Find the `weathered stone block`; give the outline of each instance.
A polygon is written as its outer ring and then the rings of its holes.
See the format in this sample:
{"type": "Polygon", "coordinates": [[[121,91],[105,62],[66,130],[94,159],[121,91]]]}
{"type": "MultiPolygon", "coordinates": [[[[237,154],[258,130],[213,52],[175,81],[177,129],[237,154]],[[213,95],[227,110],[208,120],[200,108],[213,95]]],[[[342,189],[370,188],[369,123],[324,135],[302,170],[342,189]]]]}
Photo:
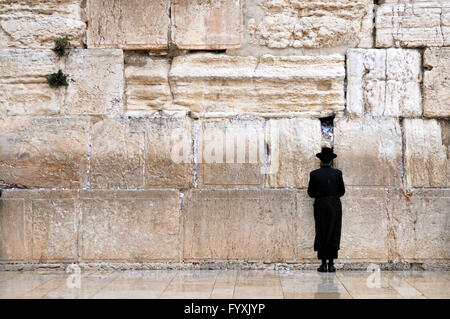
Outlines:
{"type": "Polygon", "coordinates": [[[142,55],[134,55],[127,58],[125,67],[126,87],[126,96],[127,104],[126,111],[127,115],[151,115],[160,110],[167,109],[171,109],[172,99],[168,78],[168,74],[170,69],[170,61],[166,58],[159,58],[142,55]]]}
{"type": "Polygon", "coordinates": [[[142,188],[144,185],[144,170],[145,156],[144,152],[145,136],[145,121],[137,119],[105,119],[94,124],[92,130],[92,147],[90,160],[91,188],[142,188]]]}
{"type": "Polygon", "coordinates": [[[146,125],[145,142],[145,187],[160,187],[165,188],[169,187],[182,188],[188,188],[192,186],[194,178],[193,145],[192,130],[192,123],[190,119],[186,117],[181,117],[177,118],[151,118],[146,125]]]}
{"type": "Polygon", "coordinates": [[[348,119],[343,118],[335,120],[334,135],[334,151],[338,156],[335,161],[337,168],[342,169],[345,184],[357,186],[398,186],[401,184],[402,164],[402,142],[401,131],[398,120],[393,118],[362,118],[348,119]]]}
{"type": "Polygon", "coordinates": [[[2,129],[0,136],[0,179],[6,184],[12,186],[22,186],[30,188],[48,187],[75,188],[85,187],[87,180],[88,163],[89,127],[89,120],[80,118],[65,118],[16,117],[1,120],[0,125],[2,129]]]}
{"type": "Polygon", "coordinates": [[[178,206],[179,194],[174,190],[145,190],[123,191],[92,190],[93,191],[80,191],[80,209],[82,216],[81,237],[82,243],[81,260],[86,261],[142,262],[161,261],[180,261],[179,216],[178,206]]]}
{"type": "Polygon", "coordinates": [[[412,47],[435,46],[448,46],[450,42],[450,4],[446,1],[417,1],[411,2],[402,0],[397,3],[384,3],[380,5],[376,11],[376,47],[412,47]]]}
{"type": "Polygon", "coordinates": [[[262,119],[213,119],[211,120],[201,120],[196,133],[198,143],[197,147],[198,151],[198,186],[202,188],[209,187],[262,187],[264,182],[264,131],[263,127],[264,123],[262,119]]]}
{"type": "Polygon", "coordinates": [[[58,114],[62,106],[65,89],[53,89],[49,87],[46,79],[46,75],[56,72],[59,64],[56,55],[51,51],[28,50],[16,49],[0,49],[0,68],[2,71],[0,74],[0,114],[13,115],[51,115],[58,114]]]}
{"type": "MultiPolygon", "coordinates": [[[[344,261],[387,261],[388,233],[387,204],[386,194],[388,190],[384,188],[362,187],[357,187],[347,186],[346,193],[341,199],[343,209],[342,220],[342,229],[340,249],[338,253],[339,260],[344,261]]],[[[296,195],[297,207],[294,222],[296,230],[296,260],[301,261],[317,261],[317,254],[314,250],[315,229],[313,207],[314,200],[308,197],[306,190],[299,190],[296,195]]]]}
{"type": "Polygon", "coordinates": [[[74,198],[54,198],[50,199],[31,199],[32,211],[32,254],[31,259],[36,262],[74,261],[78,261],[78,229],[77,212],[74,198]]]}
{"type": "Polygon", "coordinates": [[[23,199],[16,199],[4,198],[4,196],[0,200],[0,262],[7,262],[24,261],[26,257],[25,221],[25,208],[23,199]]]}
{"type": "Polygon", "coordinates": [[[422,59],[419,51],[415,50],[390,49],[386,50],[382,49],[349,49],[347,55],[347,63],[348,83],[347,90],[348,104],[347,106],[349,113],[361,116],[366,114],[374,116],[422,116],[421,79],[422,81],[421,69],[422,59]]]}
{"type": "Polygon", "coordinates": [[[344,109],[344,101],[343,82],[345,74],[343,56],[338,55],[324,56],[290,56],[286,57],[272,56],[264,56],[260,58],[205,54],[198,54],[176,57],[169,75],[175,104],[187,107],[197,116],[209,116],[241,114],[278,116],[288,113],[305,113],[316,115],[330,114],[344,109]]]}
{"type": "Polygon", "coordinates": [[[314,200],[308,196],[306,189],[296,191],[296,213],[293,221],[296,233],[295,242],[296,249],[295,260],[300,262],[308,260],[315,262],[317,262],[317,252],[314,251],[315,227],[313,207],[314,200]]]}
{"type": "Polygon", "coordinates": [[[121,113],[123,106],[124,78],[123,71],[123,54],[122,50],[115,50],[111,49],[107,50],[97,49],[80,50],[76,49],[70,51],[67,61],[66,71],[70,79],[65,102],[65,113],[72,114],[93,114],[116,115],[121,113]]]}
{"type": "Polygon", "coordinates": [[[341,199],[343,212],[342,221],[341,248],[339,252],[339,260],[368,261],[388,262],[388,236],[387,189],[382,188],[364,187],[346,187],[346,193],[341,199]]]}
{"type": "Polygon", "coordinates": [[[194,178],[192,123],[189,118],[159,118],[140,118],[106,119],[96,123],[93,127],[92,140],[91,169],[91,180],[93,188],[129,188],[174,187],[187,188],[192,186],[194,178]]]}
{"type": "Polygon", "coordinates": [[[450,117],[450,48],[427,48],[424,53],[424,113],[425,117],[450,117]]]}
{"type": "Polygon", "coordinates": [[[82,19],[80,3],[81,5],[82,0],[49,0],[45,1],[31,0],[13,1],[15,0],[0,0],[0,48],[12,47],[19,48],[53,48],[56,37],[66,37],[70,40],[71,46],[81,47],[82,45],[86,25],[82,19]]]}
{"type": "Polygon", "coordinates": [[[316,119],[293,118],[295,119],[270,119],[267,123],[267,131],[269,152],[269,164],[270,171],[267,177],[267,187],[292,187],[303,188],[308,186],[310,170],[311,171],[319,167],[319,161],[315,156],[321,149],[321,142],[322,138],[320,121],[316,119]]]}
{"type": "Polygon", "coordinates": [[[405,156],[405,184],[410,187],[450,187],[450,166],[449,162],[450,152],[450,120],[440,120],[404,119],[405,156]]]}
{"type": "Polygon", "coordinates": [[[295,227],[294,223],[295,207],[295,192],[283,190],[190,190],[183,204],[184,261],[218,260],[253,261],[272,261],[293,260],[295,256],[295,227]]]}
{"type": "Polygon", "coordinates": [[[224,0],[208,1],[198,0],[173,0],[171,5],[172,11],[172,40],[176,46],[182,49],[207,49],[214,50],[218,49],[235,48],[241,46],[242,30],[242,17],[241,0],[236,0],[230,1],[224,0]]]}
{"type": "Polygon", "coordinates": [[[168,35],[170,20],[169,16],[170,0],[155,1],[141,0],[89,0],[87,3],[87,14],[89,26],[87,34],[88,47],[109,48],[138,49],[167,49],[168,35]]]}
{"type": "Polygon", "coordinates": [[[449,220],[450,194],[449,189],[419,189],[403,190],[391,190],[389,194],[390,210],[390,259],[398,261],[417,262],[447,262],[450,257],[450,248],[449,243],[450,225],[449,220]]]}
{"type": "Polygon", "coordinates": [[[342,0],[329,2],[317,1],[296,1],[284,0],[278,1],[264,0],[262,1],[246,1],[246,17],[249,42],[263,46],[280,49],[291,47],[296,48],[305,48],[334,47],[347,45],[351,47],[372,47],[373,2],[369,0],[342,0]]]}

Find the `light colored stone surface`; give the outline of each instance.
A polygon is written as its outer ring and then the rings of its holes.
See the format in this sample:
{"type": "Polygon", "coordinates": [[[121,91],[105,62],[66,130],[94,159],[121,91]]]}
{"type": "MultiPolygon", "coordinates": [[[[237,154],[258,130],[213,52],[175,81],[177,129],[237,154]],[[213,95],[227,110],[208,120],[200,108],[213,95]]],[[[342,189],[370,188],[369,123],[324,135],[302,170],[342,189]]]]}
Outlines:
{"type": "Polygon", "coordinates": [[[439,120],[408,119],[404,119],[405,159],[405,185],[409,187],[449,187],[450,185],[450,121],[448,120],[439,120]]]}
{"type": "Polygon", "coordinates": [[[241,0],[217,0],[213,1],[209,0],[173,0],[171,4],[172,16],[172,28],[171,30],[172,40],[177,47],[183,49],[218,49],[235,48],[241,46],[242,36],[242,17],[241,0]]]}
{"type": "MultiPolygon", "coordinates": [[[[354,262],[363,261],[386,262],[388,257],[387,249],[388,245],[387,193],[387,189],[383,188],[367,187],[358,187],[346,186],[346,194],[341,198],[342,206],[342,224],[341,245],[338,254],[338,262],[354,262]]],[[[296,196],[297,206],[294,220],[294,224],[296,231],[296,261],[303,262],[308,261],[313,262],[317,262],[317,252],[314,251],[314,239],[315,235],[313,205],[314,200],[308,197],[306,190],[299,190],[296,196]]]]}
{"type": "Polygon", "coordinates": [[[147,55],[134,55],[126,58],[125,70],[126,84],[126,115],[151,115],[160,110],[167,109],[171,109],[172,99],[170,88],[168,80],[168,75],[170,67],[170,61],[166,58],[161,58],[151,57],[147,55]]]}
{"type": "Polygon", "coordinates": [[[343,46],[372,47],[373,2],[368,0],[310,1],[293,1],[289,0],[273,1],[269,0],[257,1],[246,1],[246,14],[245,18],[246,36],[246,41],[252,44],[280,49],[291,47],[296,48],[315,48],[343,46]]]}
{"type": "Polygon", "coordinates": [[[335,160],[336,167],[342,170],[345,185],[364,186],[400,186],[401,182],[402,168],[402,142],[401,131],[398,119],[390,118],[368,118],[340,118],[335,120],[334,135],[334,151],[338,156],[335,160]]]}
{"type": "Polygon", "coordinates": [[[44,262],[65,261],[72,262],[78,260],[78,231],[77,212],[75,206],[75,200],[72,198],[53,198],[49,199],[31,199],[32,213],[32,244],[31,242],[32,252],[31,259],[36,262],[44,262]]]}
{"type": "Polygon", "coordinates": [[[145,157],[144,153],[145,121],[136,119],[105,119],[94,124],[92,128],[92,146],[90,158],[90,179],[92,188],[142,188],[144,184],[144,169],[145,157]]]}
{"type": "Polygon", "coordinates": [[[145,0],[87,0],[87,14],[89,26],[87,34],[87,39],[88,47],[109,48],[138,49],[167,49],[167,43],[170,20],[169,16],[170,4],[170,0],[151,1],[145,0]]]}
{"type": "Polygon", "coordinates": [[[119,261],[134,262],[157,261],[178,261],[180,255],[179,248],[180,244],[179,233],[178,191],[172,190],[155,190],[115,191],[100,190],[96,191],[80,191],[80,210],[82,215],[81,238],[82,243],[81,254],[81,261],[119,261]]]}
{"type": "Polygon", "coordinates": [[[263,271],[257,270],[184,270],[180,271],[168,270],[82,273],[78,278],[81,284],[79,288],[68,285],[73,275],[58,271],[38,271],[34,272],[8,271],[0,273],[0,298],[95,298],[142,298],[146,299],[163,298],[182,298],[186,299],[199,298],[217,298],[228,299],[241,297],[255,299],[268,298],[305,299],[394,298],[414,299],[439,298],[449,298],[448,283],[448,271],[381,271],[379,275],[365,271],[339,271],[335,273],[319,273],[309,270],[275,271],[271,269],[263,271]]]}
{"type": "Polygon", "coordinates": [[[450,48],[427,48],[424,53],[424,113],[425,117],[450,117],[450,48]]]}
{"type": "Polygon", "coordinates": [[[417,189],[401,190],[391,190],[389,195],[390,211],[390,260],[413,262],[430,262],[437,261],[445,262],[449,260],[450,256],[450,247],[449,243],[450,239],[450,189],[417,189]]]}
{"type": "Polygon", "coordinates": [[[421,84],[422,78],[421,69],[422,59],[419,50],[389,49],[350,49],[347,54],[347,70],[348,78],[347,93],[348,103],[347,108],[350,113],[361,116],[366,114],[374,116],[422,116],[422,107],[421,84]]]}
{"type": "Polygon", "coordinates": [[[14,199],[2,198],[0,201],[0,262],[11,262],[24,261],[26,257],[25,220],[25,207],[23,199],[14,199]]]}
{"type": "Polygon", "coordinates": [[[45,187],[72,188],[81,188],[86,186],[88,168],[89,120],[80,118],[15,117],[6,119],[0,121],[0,126],[2,130],[0,134],[0,180],[6,184],[12,186],[16,185],[31,188],[45,187]]]}
{"type": "Polygon", "coordinates": [[[185,197],[183,205],[184,261],[207,260],[233,260],[248,261],[255,260],[272,261],[291,260],[295,258],[295,228],[293,223],[295,211],[295,195],[292,191],[278,190],[191,190],[185,197]]]}
{"type": "Polygon", "coordinates": [[[376,47],[412,47],[435,46],[448,46],[450,43],[450,4],[447,0],[439,1],[416,1],[412,2],[403,0],[396,3],[385,3],[380,5],[376,11],[376,47]]]}
{"type": "Polygon", "coordinates": [[[267,131],[269,146],[269,159],[270,171],[267,177],[267,187],[290,187],[303,188],[308,186],[310,170],[311,171],[319,167],[319,161],[315,156],[321,149],[321,142],[322,138],[320,121],[317,119],[310,119],[297,118],[293,119],[270,119],[267,123],[267,131]]]}
{"type": "Polygon", "coordinates": [[[1,70],[0,77],[0,114],[13,115],[53,115],[59,113],[63,104],[63,100],[65,89],[54,89],[50,88],[45,77],[49,74],[57,72],[59,63],[55,54],[49,50],[0,49],[0,66],[1,70]]]}
{"type": "Polygon", "coordinates": [[[82,46],[86,25],[82,19],[81,6],[80,8],[81,0],[49,0],[45,1],[33,0],[24,0],[20,1],[10,0],[0,0],[0,48],[12,47],[17,48],[53,48],[54,44],[54,40],[58,37],[66,37],[70,40],[71,46],[81,47],[82,46]]]}
{"type": "Polygon", "coordinates": [[[169,76],[175,105],[187,107],[197,116],[209,116],[242,114],[279,116],[285,114],[299,113],[315,115],[329,114],[344,109],[344,98],[343,83],[345,74],[344,65],[344,57],[339,55],[323,56],[292,56],[288,57],[264,56],[259,58],[231,56],[216,54],[194,54],[196,55],[180,56],[175,58],[169,76]]]}
{"type": "Polygon", "coordinates": [[[339,253],[339,260],[386,262],[388,259],[388,235],[387,190],[383,188],[363,187],[347,187],[345,195],[341,198],[342,206],[342,223],[341,246],[339,253]]]}
{"type": "Polygon", "coordinates": [[[65,101],[65,113],[72,114],[94,114],[117,115],[122,112],[123,104],[124,85],[123,62],[123,54],[122,50],[87,49],[87,50],[78,49],[71,50],[67,59],[66,68],[65,72],[69,75],[69,84],[65,101]]]}
{"type": "Polygon", "coordinates": [[[264,182],[264,176],[263,172],[264,164],[264,121],[261,119],[212,119],[210,120],[200,120],[196,134],[198,154],[197,153],[198,165],[198,187],[203,188],[224,188],[233,187],[237,188],[248,187],[262,187],[264,182]]]}
{"type": "Polygon", "coordinates": [[[187,188],[192,186],[194,178],[192,126],[190,118],[164,118],[160,117],[146,119],[140,118],[106,119],[98,122],[93,126],[91,162],[91,188],[165,188],[170,187],[187,188]]]}
{"type": "Polygon", "coordinates": [[[314,252],[314,246],[315,230],[313,206],[314,200],[308,196],[306,189],[297,191],[296,196],[296,213],[294,217],[294,226],[296,230],[296,236],[295,240],[296,250],[295,260],[300,262],[307,261],[317,262],[317,252],[314,252]]]}
{"type": "Polygon", "coordinates": [[[145,186],[149,187],[166,188],[170,187],[181,188],[188,188],[193,186],[194,176],[193,146],[192,129],[192,121],[188,118],[155,118],[149,120],[146,125],[145,142],[145,186]]]}

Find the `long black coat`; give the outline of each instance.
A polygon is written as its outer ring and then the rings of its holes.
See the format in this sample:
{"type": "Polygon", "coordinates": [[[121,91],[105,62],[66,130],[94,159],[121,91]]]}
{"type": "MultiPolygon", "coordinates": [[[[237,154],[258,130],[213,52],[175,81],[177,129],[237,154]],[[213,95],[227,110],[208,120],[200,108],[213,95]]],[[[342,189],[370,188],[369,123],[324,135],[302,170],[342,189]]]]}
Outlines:
{"type": "Polygon", "coordinates": [[[325,166],[311,172],[308,189],[308,196],[315,198],[314,207],[314,214],[316,234],[314,244],[314,251],[318,251],[339,250],[340,244],[342,217],[342,208],[340,198],[345,192],[345,188],[341,170],[325,166]]]}

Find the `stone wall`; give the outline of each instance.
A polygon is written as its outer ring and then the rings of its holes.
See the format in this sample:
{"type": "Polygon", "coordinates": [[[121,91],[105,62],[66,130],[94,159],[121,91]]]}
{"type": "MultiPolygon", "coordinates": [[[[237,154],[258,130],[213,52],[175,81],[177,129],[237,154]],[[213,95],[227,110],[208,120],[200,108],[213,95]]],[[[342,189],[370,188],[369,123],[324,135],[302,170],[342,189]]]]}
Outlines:
{"type": "Polygon", "coordinates": [[[338,155],[334,165],[342,170],[347,191],[343,198],[343,230],[339,262],[348,263],[367,262],[390,263],[449,263],[450,255],[450,1],[368,0],[301,1],[293,0],[162,0],[154,1],[132,0],[0,0],[0,243],[0,263],[178,263],[241,262],[272,263],[315,263],[313,201],[306,193],[310,171],[320,166],[314,155],[323,145],[332,146],[338,155]],[[61,69],[68,77],[68,87],[50,88],[45,77],[61,69]],[[67,37],[70,43],[65,55],[59,58],[52,49],[57,37],[67,37]]]}

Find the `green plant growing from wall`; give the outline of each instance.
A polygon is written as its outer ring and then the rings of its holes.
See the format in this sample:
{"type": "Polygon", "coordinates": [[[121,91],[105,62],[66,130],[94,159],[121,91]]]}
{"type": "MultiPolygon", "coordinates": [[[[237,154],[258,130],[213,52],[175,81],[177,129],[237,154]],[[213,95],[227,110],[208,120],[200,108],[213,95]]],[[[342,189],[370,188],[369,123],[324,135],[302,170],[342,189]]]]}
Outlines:
{"type": "Polygon", "coordinates": [[[58,37],[55,41],[55,46],[53,49],[54,52],[60,57],[61,57],[65,54],[66,50],[66,49],[70,43],[67,37],[58,37]]]}
{"type": "Polygon", "coordinates": [[[62,72],[64,71],[60,70],[56,73],[51,74],[46,77],[48,83],[51,88],[58,88],[62,86],[68,86],[67,77],[67,75],[62,72]]]}

